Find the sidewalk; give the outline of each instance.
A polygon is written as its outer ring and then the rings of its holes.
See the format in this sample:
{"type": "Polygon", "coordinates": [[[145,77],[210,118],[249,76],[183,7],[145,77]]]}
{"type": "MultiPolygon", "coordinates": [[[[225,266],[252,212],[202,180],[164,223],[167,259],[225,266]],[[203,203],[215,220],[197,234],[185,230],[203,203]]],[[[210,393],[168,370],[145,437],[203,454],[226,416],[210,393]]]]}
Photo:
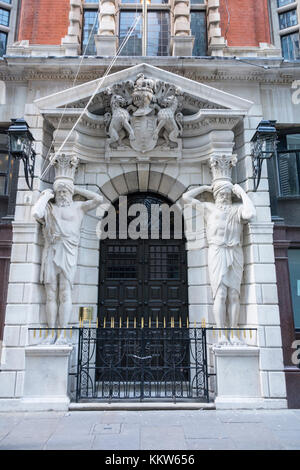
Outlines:
{"type": "Polygon", "coordinates": [[[83,411],[32,413],[0,413],[0,450],[85,450],[90,449],[101,450],[234,450],[259,450],[300,449],[300,410],[258,411],[231,411],[197,410],[164,411],[83,411]]]}

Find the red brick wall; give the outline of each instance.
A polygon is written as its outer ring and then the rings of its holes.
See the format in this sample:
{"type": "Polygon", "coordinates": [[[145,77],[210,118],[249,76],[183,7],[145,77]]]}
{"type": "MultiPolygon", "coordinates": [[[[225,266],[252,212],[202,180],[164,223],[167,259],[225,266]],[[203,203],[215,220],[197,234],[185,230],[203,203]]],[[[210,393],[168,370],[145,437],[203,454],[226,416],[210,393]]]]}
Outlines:
{"type": "Polygon", "coordinates": [[[222,34],[227,40],[228,46],[259,46],[260,42],[270,43],[270,25],[268,11],[268,0],[227,0],[228,8],[230,15],[230,23],[228,27],[228,15],[226,7],[226,0],[221,0],[220,3],[221,25],[222,34]]]}
{"type": "Polygon", "coordinates": [[[59,45],[61,44],[61,40],[67,33],[69,22],[70,0],[22,0],[19,28],[18,40],[29,40],[31,44],[40,44],[59,45]]]}

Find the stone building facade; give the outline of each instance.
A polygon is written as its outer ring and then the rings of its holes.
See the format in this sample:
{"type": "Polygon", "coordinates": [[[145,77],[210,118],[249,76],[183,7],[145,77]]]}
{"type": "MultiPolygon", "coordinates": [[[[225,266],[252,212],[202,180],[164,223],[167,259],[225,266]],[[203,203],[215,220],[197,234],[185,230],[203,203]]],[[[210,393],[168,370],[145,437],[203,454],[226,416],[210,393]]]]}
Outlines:
{"type": "MultiPolygon", "coordinates": [[[[229,394],[220,401],[214,378],[210,383],[210,397],[221,407],[249,407],[282,408],[299,405],[295,391],[300,390],[299,369],[292,362],[292,344],[297,338],[294,321],[296,316],[290,299],[288,319],[285,314],[280,247],[287,246],[280,231],[293,223],[282,224],[288,209],[283,209],[280,222],[274,211],[274,200],[279,198],[273,184],[278,175],[270,177],[272,168],[264,164],[259,190],[254,193],[251,140],[261,119],[275,120],[279,132],[300,127],[300,108],[295,96],[300,62],[284,59],[274,20],[284,6],[266,1],[217,0],[156,2],[148,4],[148,14],[152,13],[159,28],[157,34],[149,16],[148,34],[145,40],[147,54],[142,57],[142,18],[137,26],[135,39],[112,61],[122,40],[123,21],[127,12],[141,14],[141,5],[108,0],[85,2],[81,0],[41,0],[20,2],[17,35],[13,44],[8,46],[4,60],[0,64],[0,78],[3,90],[0,114],[1,128],[7,129],[12,118],[24,117],[35,139],[36,160],[33,192],[28,190],[20,163],[14,215],[12,223],[12,246],[0,375],[0,409],[43,409],[43,405],[29,399],[30,344],[34,343],[33,330],[46,326],[44,286],[39,282],[43,242],[41,228],[32,215],[32,208],[42,191],[53,186],[53,170],[45,171],[51,154],[60,151],[78,157],[80,162],[74,183],[102,194],[108,207],[121,196],[140,193],[161,196],[180,207],[182,194],[194,186],[211,184],[210,157],[217,155],[237,155],[237,163],[232,173],[233,183],[241,185],[256,207],[256,218],[244,228],[243,247],[245,261],[241,292],[240,328],[254,328],[256,332],[245,340],[255,354],[250,366],[255,368],[256,391],[250,396],[229,394]],[[110,88],[124,90],[127,82],[135,83],[140,73],[150,80],[180,89],[182,94],[182,133],[177,147],[161,151],[157,146],[147,151],[131,148],[108,148],[103,104],[110,88]],[[194,53],[198,44],[206,51],[201,56],[194,53]],[[195,25],[203,25],[200,38],[195,31],[195,25]],[[90,44],[89,55],[82,57],[88,40],[90,44]],[[88,20],[90,11],[94,12],[92,27],[88,20]],[[75,131],[69,134],[80,115],[75,131]],[[81,116],[82,111],[87,105],[89,110],[81,116]],[[167,23],[167,35],[162,29],[167,23]],[[102,81],[109,67],[109,75],[102,81]]],[[[97,228],[104,214],[95,211],[86,215],[81,231],[78,266],[73,292],[73,312],[70,326],[77,327],[80,306],[94,307],[93,326],[100,319],[101,305],[107,299],[99,297],[101,272],[101,242],[97,236],[97,228]]],[[[186,233],[187,280],[188,316],[190,324],[214,326],[212,294],[208,274],[205,228],[201,223],[196,242],[193,234],[186,233]]],[[[68,402],[49,401],[44,406],[64,409],[68,402]]],[[[214,355],[209,348],[209,370],[216,373],[214,355]]],[[[295,249],[300,239],[296,230],[292,238],[295,249]]],[[[72,351],[71,365],[76,367],[76,354],[72,351]]],[[[298,44],[293,44],[296,59],[298,44]]],[[[43,362],[39,361],[42,377],[43,362]]],[[[292,2],[297,12],[298,2],[292,2]]]]}

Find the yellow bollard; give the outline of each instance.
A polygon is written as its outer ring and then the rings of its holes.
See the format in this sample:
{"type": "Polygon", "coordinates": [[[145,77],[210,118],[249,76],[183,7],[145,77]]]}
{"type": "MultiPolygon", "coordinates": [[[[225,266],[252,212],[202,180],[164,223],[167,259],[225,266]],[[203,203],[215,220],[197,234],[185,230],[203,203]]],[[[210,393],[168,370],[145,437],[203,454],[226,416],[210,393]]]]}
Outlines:
{"type": "Polygon", "coordinates": [[[187,316],[187,328],[189,328],[189,320],[187,316]]]}
{"type": "Polygon", "coordinates": [[[64,338],[66,338],[66,327],[64,330],[64,338]]]}
{"type": "Polygon", "coordinates": [[[244,338],[246,338],[246,330],[244,330],[244,338]]]}
{"type": "Polygon", "coordinates": [[[237,334],[239,339],[240,339],[240,330],[237,330],[237,334]]]}
{"type": "Polygon", "coordinates": [[[252,330],[248,330],[250,331],[250,339],[252,339],[252,330]]]}
{"type": "Polygon", "coordinates": [[[72,338],[72,326],[70,329],[70,338],[72,338]]]}
{"type": "Polygon", "coordinates": [[[40,328],[39,332],[39,336],[41,339],[42,335],[42,330],[40,328]]]}
{"type": "Polygon", "coordinates": [[[98,329],[99,325],[99,321],[97,316],[96,323],[96,329],[98,329]]]}
{"type": "Polygon", "coordinates": [[[213,338],[215,338],[215,331],[213,327],[212,331],[213,335],[213,338]]]}
{"type": "Polygon", "coordinates": [[[150,329],[151,327],[151,317],[150,315],[148,323],[150,329]]]}
{"type": "Polygon", "coordinates": [[[59,338],[61,333],[60,329],[59,328],[57,333],[58,337],[59,338]]]}
{"type": "Polygon", "coordinates": [[[219,336],[221,339],[221,330],[219,330],[219,336]]]}
{"type": "Polygon", "coordinates": [[[52,339],[54,336],[54,329],[52,329],[52,339]]]}
{"type": "Polygon", "coordinates": [[[111,328],[114,328],[114,317],[111,317],[111,328]]]}
{"type": "Polygon", "coordinates": [[[196,320],[194,320],[194,329],[196,329],[196,320]]]}
{"type": "Polygon", "coordinates": [[[126,327],[129,328],[129,317],[127,317],[126,322],[126,327]]]}
{"type": "Polygon", "coordinates": [[[164,328],[166,328],[166,321],[165,316],[163,322],[164,328]]]}
{"type": "Polygon", "coordinates": [[[156,328],[158,328],[158,316],[156,316],[156,328]]]}
{"type": "Polygon", "coordinates": [[[119,323],[119,327],[121,330],[122,326],[122,319],[120,316],[119,323]]]}
{"type": "Polygon", "coordinates": [[[136,328],[136,317],[134,317],[134,328],[136,328]]]}
{"type": "Polygon", "coordinates": [[[182,320],[180,316],[179,319],[179,328],[182,328],[182,320]]]}
{"type": "Polygon", "coordinates": [[[141,320],[141,327],[143,330],[144,326],[144,317],[142,317],[141,320]]]}
{"type": "Polygon", "coordinates": [[[34,328],[33,335],[34,339],[36,336],[36,330],[34,328]]]}
{"type": "Polygon", "coordinates": [[[104,317],[103,322],[103,328],[106,328],[106,317],[104,317]]]}

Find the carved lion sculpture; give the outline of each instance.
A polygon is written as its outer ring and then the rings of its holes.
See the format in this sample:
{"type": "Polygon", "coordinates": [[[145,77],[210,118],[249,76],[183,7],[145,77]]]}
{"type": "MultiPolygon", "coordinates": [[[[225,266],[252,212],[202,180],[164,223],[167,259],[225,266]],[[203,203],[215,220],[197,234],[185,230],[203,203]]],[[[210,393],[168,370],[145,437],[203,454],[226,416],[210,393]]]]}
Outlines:
{"type": "Polygon", "coordinates": [[[154,138],[158,138],[160,132],[163,130],[162,135],[166,143],[169,147],[171,142],[176,143],[179,148],[180,143],[180,139],[177,137],[181,135],[182,129],[181,121],[182,119],[182,114],[180,113],[175,114],[178,107],[178,100],[175,95],[171,95],[163,100],[162,105],[166,107],[159,110],[157,117],[158,119],[158,124],[154,134],[154,138]]]}
{"type": "Polygon", "coordinates": [[[125,137],[127,132],[130,138],[130,139],[134,139],[134,132],[129,122],[130,118],[129,112],[126,109],[122,108],[128,104],[126,100],[121,96],[116,94],[112,96],[110,105],[112,113],[113,114],[107,113],[104,117],[108,127],[109,125],[107,132],[109,136],[108,145],[116,146],[116,142],[118,145],[122,145],[122,141],[125,137]]]}

